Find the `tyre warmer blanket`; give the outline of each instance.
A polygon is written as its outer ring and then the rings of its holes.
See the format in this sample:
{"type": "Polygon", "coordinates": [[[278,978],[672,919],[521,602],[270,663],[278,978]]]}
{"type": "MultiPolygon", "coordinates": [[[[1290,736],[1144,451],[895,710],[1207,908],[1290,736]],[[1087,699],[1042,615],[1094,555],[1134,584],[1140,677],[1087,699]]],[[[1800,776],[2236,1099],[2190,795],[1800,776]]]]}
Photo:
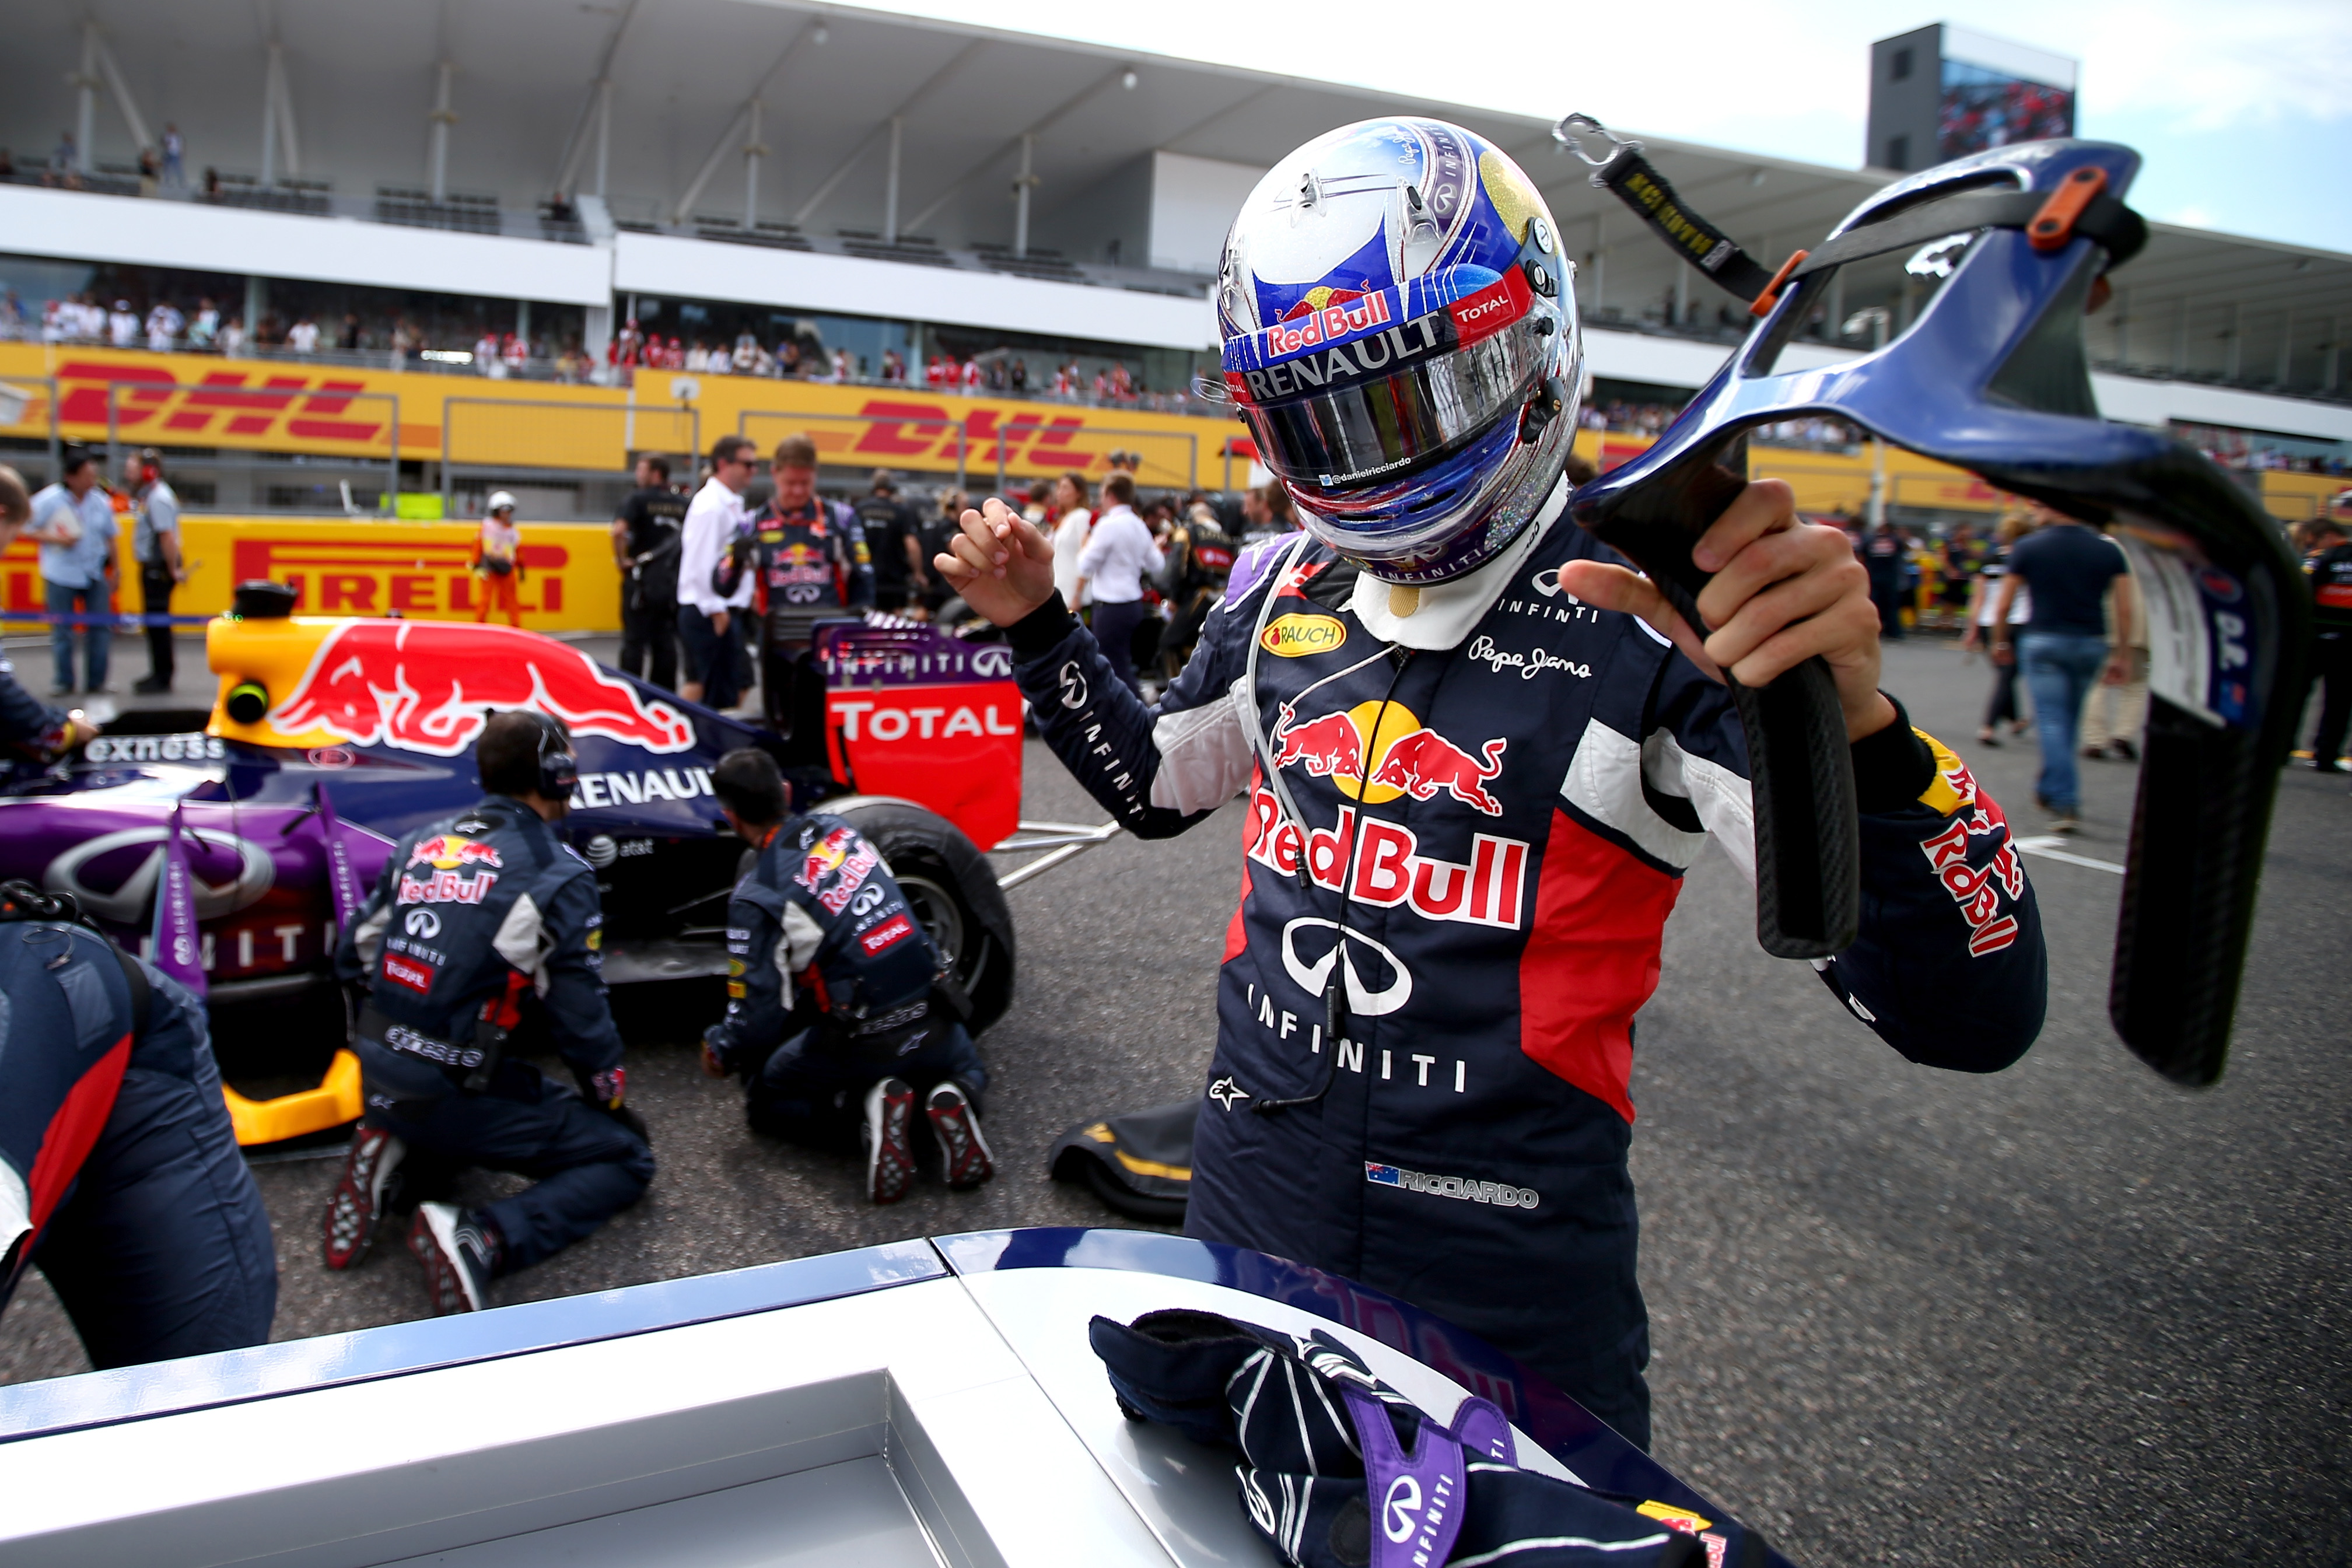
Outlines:
{"type": "Polygon", "coordinates": [[[1089,1335],[1126,1415],[1169,1426],[1196,1442],[1240,1450],[1239,1493],[1244,1510],[1286,1562],[1306,1568],[1471,1568],[1501,1562],[1518,1568],[1748,1568],[1766,1562],[1766,1543],[1757,1532],[1642,1500],[1602,1493],[1517,1466],[1512,1429],[1497,1406],[1475,1395],[1462,1400],[1451,1426],[1442,1426],[1380,1379],[1327,1331],[1295,1336],[1201,1311],[1178,1309],[1147,1313],[1129,1325],[1096,1316],[1089,1335]]]}

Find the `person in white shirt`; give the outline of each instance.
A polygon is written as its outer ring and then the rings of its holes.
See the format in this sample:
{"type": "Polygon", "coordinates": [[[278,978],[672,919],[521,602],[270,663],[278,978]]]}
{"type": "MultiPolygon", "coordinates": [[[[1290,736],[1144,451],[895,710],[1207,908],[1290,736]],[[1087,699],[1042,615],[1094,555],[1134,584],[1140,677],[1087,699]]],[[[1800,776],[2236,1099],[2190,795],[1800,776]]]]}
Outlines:
{"type": "Polygon", "coordinates": [[[1133,475],[1118,471],[1104,481],[1101,494],[1107,509],[1087,540],[1077,564],[1077,584],[1082,596],[1091,585],[1095,608],[1092,622],[1094,636],[1119,679],[1139,696],[1140,689],[1132,658],[1132,640],[1147,609],[1143,597],[1146,575],[1157,576],[1165,568],[1165,560],[1148,526],[1135,511],[1136,490],[1133,475]]]}
{"type": "Polygon", "coordinates": [[[309,354],[316,352],[320,330],[307,315],[297,321],[287,335],[287,344],[295,353],[309,354]]]}
{"type": "Polygon", "coordinates": [[[1052,504],[1058,519],[1052,534],[1055,586],[1074,613],[1084,607],[1078,595],[1079,584],[1078,561],[1087,542],[1094,521],[1087,508],[1088,486],[1081,474],[1066,473],[1055,482],[1052,504]]]}
{"type": "Polygon", "coordinates": [[[167,302],[159,301],[152,307],[146,321],[146,331],[149,348],[154,352],[169,352],[184,325],[184,319],[178,310],[167,302]]]}
{"type": "Polygon", "coordinates": [[[112,346],[119,348],[131,348],[136,347],[141,329],[141,319],[131,309],[128,300],[118,300],[110,316],[106,318],[112,346]]]}
{"type": "Polygon", "coordinates": [[[734,655],[735,623],[756,586],[751,574],[743,573],[731,592],[722,595],[713,578],[748,522],[741,497],[759,462],[752,443],[742,436],[721,436],[711,449],[712,475],[690,502],[683,522],[678,585],[678,633],[685,658],[685,679],[678,688],[681,697],[723,711],[740,701],[734,655]]]}

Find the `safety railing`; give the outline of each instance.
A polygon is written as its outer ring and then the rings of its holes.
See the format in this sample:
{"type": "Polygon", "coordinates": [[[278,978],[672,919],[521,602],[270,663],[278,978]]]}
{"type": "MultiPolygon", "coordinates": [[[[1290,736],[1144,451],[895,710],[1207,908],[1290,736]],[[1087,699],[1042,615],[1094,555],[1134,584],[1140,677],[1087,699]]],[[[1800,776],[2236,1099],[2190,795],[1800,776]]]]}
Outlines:
{"type": "Polygon", "coordinates": [[[806,435],[817,447],[820,460],[840,464],[953,473],[958,489],[967,486],[971,440],[968,419],[952,419],[914,411],[829,415],[746,409],[739,416],[736,430],[764,454],[786,436],[806,435]],[[842,431],[843,426],[857,427],[857,434],[842,431]]]}
{"type": "Polygon", "coordinates": [[[20,439],[40,438],[47,444],[47,477],[54,479],[58,474],[63,450],[58,412],[58,390],[55,377],[18,377],[0,382],[0,436],[20,439]]]}
{"type": "Polygon", "coordinates": [[[382,511],[396,515],[401,477],[399,399],[394,394],[308,388],[249,388],[142,381],[116,381],[104,386],[109,473],[120,473],[126,446],[204,446],[270,449],[269,441],[299,446],[305,454],[343,458],[362,468],[381,462],[384,475],[382,511]],[[364,411],[381,407],[383,417],[371,421],[364,411]]]}
{"type": "Polygon", "coordinates": [[[824,463],[953,474],[957,489],[968,488],[976,476],[992,475],[996,491],[1003,494],[1013,479],[1050,479],[1067,470],[1090,474],[1108,450],[1129,450],[1140,458],[1137,483],[1145,488],[1191,489],[1201,486],[1200,438],[1192,433],[1055,422],[1050,415],[976,410],[959,418],[941,416],[927,405],[910,405],[902,411],[871,411],[850,415],[746,409],[738,418],[737,431],[765,453],[785,436],[807,435],[824,463]],[[1068,445],[1076,437],[1087,442],[1083,449],[1068,445]]]}

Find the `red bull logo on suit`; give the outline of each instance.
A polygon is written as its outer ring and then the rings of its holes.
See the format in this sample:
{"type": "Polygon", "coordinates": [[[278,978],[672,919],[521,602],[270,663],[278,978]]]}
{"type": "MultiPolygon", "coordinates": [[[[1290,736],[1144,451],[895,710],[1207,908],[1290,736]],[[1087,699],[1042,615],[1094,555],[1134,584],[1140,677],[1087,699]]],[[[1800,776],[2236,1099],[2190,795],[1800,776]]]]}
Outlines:
{"type": "Polygon", "coordinates": [[[1404,706],[1374,700],[1300,723],[1286,706],[1274,734],[1277,766],[1302,765],[1311,776],[1329,777],[1341,794],[1373,805],[1402,796],[1427,802],[1441,791],[1490,816],[1502,815],[1501,803],[1485,785],[1500,773],[1507,739],[1495,738],[1483,742],[1476,756],[1425,726],[1404,706]]]}
{"type": "Polygon", "coordinates": [[[1408,826],[1374,818],[1361,818],[1362,846],[1350,845],[1360,821],[1355,809],[1342,807],[1335,828],[1305,830],[1284,816],[1273,792],[1261,786],[1253,792],[1251,814],[1244,831],[1247,857],[1287,877],[1296,875],[1303,856],[1312,880],[1337,892],[1346,876],[1349,900],[1381,908],[1407,907],[1424,919],[1517,929],[1521,923],[1529,846],[1526,841],[1485,834],[1474,834],[1470,861],[1459,864],[1423,854],[1417,835],[1408,826]]]}

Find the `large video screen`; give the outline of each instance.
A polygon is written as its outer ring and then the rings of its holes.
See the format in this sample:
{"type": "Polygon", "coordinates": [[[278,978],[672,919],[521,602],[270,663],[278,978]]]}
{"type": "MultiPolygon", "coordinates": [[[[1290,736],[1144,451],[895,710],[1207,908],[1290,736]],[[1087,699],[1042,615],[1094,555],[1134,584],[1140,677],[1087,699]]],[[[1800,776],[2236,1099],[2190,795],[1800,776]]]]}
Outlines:
{"type": "Polygon", "coordinates": [[[1943,62],[1938,131],[1939,159],[1947,160],[1990,148],[2021,142],[2069,136],[2074,133],[2074,93],[2070,90],[2011,77],[1982,68],[1948,59],[1943,62]]]}

